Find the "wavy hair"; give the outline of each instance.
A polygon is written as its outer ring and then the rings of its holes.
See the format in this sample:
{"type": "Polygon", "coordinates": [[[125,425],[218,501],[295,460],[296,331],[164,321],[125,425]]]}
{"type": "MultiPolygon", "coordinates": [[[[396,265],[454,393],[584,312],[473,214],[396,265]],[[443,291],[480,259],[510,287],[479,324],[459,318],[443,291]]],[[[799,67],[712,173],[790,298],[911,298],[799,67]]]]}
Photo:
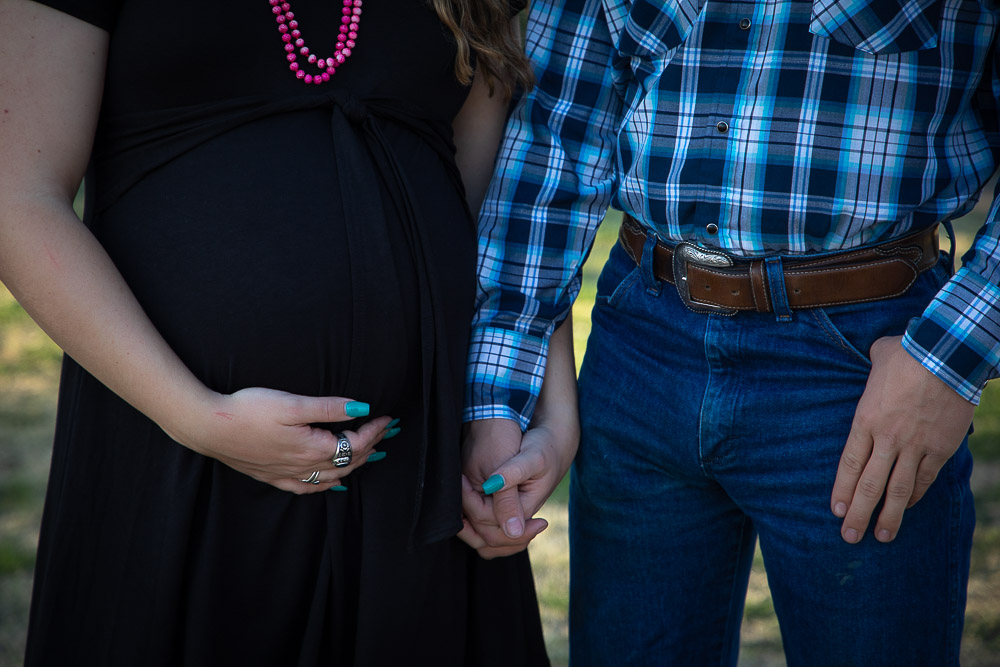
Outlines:
{"type": "Polygon", "coordinates": [[[455,65],[455,73],[458,81],[466,85],[471,84],[474,74],[473,59],[482,72],[492,94],[497,85],[508,98],[518,86],[525,89],[532,87],[533,75],[518,34],[511,25],[510,0],[428,0],[441,20],[454,36],[458,49],[455,65]]]}

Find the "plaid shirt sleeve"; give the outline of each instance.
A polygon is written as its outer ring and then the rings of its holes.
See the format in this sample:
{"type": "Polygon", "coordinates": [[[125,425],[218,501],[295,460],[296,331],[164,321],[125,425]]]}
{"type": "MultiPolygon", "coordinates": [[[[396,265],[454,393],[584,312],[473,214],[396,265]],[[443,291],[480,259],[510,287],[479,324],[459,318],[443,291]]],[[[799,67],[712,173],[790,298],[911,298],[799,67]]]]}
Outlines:
{"type": "Polygon", "coordinates": [[[912,320],[903,340],[903,347],[928,369],[968,400],[978,405],[982,391],[987,381],[998,376],[1000,364],[1000,197],[999,186],[985,224],[977,236],[973,246],[964,258],[964,265],[938,294],[920,318],[912,320]]]}
{"type": "Polygon", "coordinates": [[[464,419],[510,418],[527,428],[542,384],[549,335],[565,317],[579,289],[580,269],[611,199],[615,176],[615,145],[622,105],[613,82],[612,58],[615,51],[599,0],[542,0],[531,3],[526,49],[533,63],[537,84],[521,101],[511,118],[497,160],[494,176],[479,216],[478,291],[468,359],[464,419]]]}
{"type": "MultiPolygon", "coordinates": [[[[903,339],[903,347],[924,366],[966,399],[978,406],[986,382],[1000,375],[1000,183],[994,193],[994,199],[984,225],[979,231],[971,248],[963,258],[963,266],[942,289],[920,317],[912,320],[903,339]]],[[[994,146],[1000,139],[1000,50],[994,47],[992,72],[983,79],[979,93],[980,111],[992,127],[994,146]]]]}

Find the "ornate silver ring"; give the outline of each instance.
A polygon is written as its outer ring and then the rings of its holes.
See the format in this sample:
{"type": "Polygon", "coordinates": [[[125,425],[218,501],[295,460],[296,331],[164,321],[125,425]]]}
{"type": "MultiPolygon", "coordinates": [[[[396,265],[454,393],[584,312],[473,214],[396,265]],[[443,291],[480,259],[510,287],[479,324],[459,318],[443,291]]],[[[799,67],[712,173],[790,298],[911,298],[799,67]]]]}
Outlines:
{"type": "Polygon", "coordinates": [[[336,436],[338,438],[337,449],[332,459],[333,465],[338,468],[347,466],[351,463],[352,457],[352,447],[350,442],[343,433],[337,433],[336,436]]]}

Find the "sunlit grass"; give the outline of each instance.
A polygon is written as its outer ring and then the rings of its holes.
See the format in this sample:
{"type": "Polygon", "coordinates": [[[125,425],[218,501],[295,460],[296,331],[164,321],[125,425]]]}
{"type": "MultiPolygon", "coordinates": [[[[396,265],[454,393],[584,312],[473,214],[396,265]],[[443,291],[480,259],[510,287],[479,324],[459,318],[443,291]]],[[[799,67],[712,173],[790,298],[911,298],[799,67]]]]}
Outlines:
{"type": "MultiPolygon", "coordinates": [[[[6,290],[0,286],[0,665],[21,663],[33,564],[52,437],[60,353],[47,337],[30,321],[6,290]]],[[[1000,438],[1000,385],[988,387],[976,417],[976,433],[970,444],[977,459],[974,483],[979,518],[972,557],[972,574],[963,649],[964,666],[993,665],[1000,652],[1000,438]]],[[[554,666],[568,663],[567,635],[568,581],[567,487],[565,480],[539,514],[550,520],[550,528],[533,542],[531,553],[547,642],[554,666]]],[[[740,666],[782,665],[780,638],[759,553],[751,574],[742,637],[740,666]]],[[[578,363],[583,359],[597,274],[615,240],[619,216],[613,212],[599,231],[597,244],[584,270],[584,285],[574,311],[574,338],[578,363]]],[[[976,221],[959,224],[961,243],[968,243],[976,221]]]]}

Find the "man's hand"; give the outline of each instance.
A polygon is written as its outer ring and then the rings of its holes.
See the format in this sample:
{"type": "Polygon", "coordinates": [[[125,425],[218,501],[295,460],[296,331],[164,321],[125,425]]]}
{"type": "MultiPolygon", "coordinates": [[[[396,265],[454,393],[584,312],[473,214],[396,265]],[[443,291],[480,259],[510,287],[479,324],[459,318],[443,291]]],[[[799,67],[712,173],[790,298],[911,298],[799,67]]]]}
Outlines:
{"type": "Polygon", "coordinates": [[[530,428],[523,436],[517,423],[506,419],[491,419],[471,422],[464,445],[465,461],[463,480],[463,499],[464,527],[458,536],[487,559],[519,552],[549,524],[542,518],[532,518],[565,474],[575,454],[578,442],[578,427],[573,423],[556,426],[543,422],[530,428]],[[492,480],[483,493],[483,483],[492,480]]]}
{"type": "Polygon", "coordinates": [[[872,369],[864,392],[859,402],[845,448],[840,461],[831,499],[831,508],[835,515],[844,519],[841,529],[842,538],[849,543],[859,542],[866,530],[875,507],[884,496],[885,501],[874,530],[877,540],[888,543],[897,535],[904,511],[919,501],[946,462],[956,451],[966,435],[972,422],[974,406],[926,369],[900,346],[901,336],[879,338],[871,347],[872,369]]]}

